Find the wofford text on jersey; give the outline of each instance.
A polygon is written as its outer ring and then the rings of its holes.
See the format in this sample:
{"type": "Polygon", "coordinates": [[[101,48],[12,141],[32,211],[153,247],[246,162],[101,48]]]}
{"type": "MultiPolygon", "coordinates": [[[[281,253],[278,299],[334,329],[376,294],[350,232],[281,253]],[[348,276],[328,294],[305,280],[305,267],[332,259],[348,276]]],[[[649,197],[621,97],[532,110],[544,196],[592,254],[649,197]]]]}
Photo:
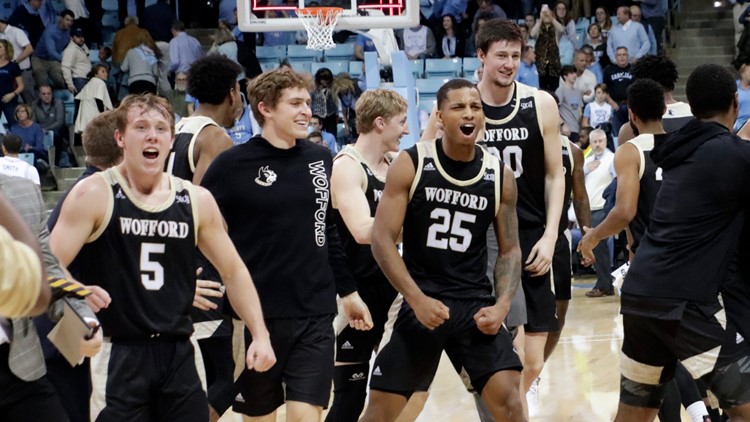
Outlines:
{"type": "Polygon", "coordinates": [[[155,236],[182,239],[187,237],[189,233],[189,225],[185,222],[181,222],[145,219],[136,219],[125,217],[120,217],[120,225],[122,234],[149,237],[155,236]]]}
{"type": "Polygon", "coordinates": [[[459,205],[462,207],[477,210],[485,210],[488,204],[488,200],[486,197],[473,194],[469,194],[454,190],[445,188],[425,187],[425,193],[427,201],[433,202],[437,202],[454,205],[459,205]]]}
{"type": "Polygon", "coordinates": [[[528,139],[529,135],[528,129],[523,127],[518,128],[510,128],[488,129],[485,130],[484,142],[492,142],[515,141],[522,141],[528,139]]]}
{"type": "Polygon", "coordinates": [[[310,173],[313,177],[312,182],[317,196],[316,201],[318,208],[315,212],[314,216],[315,220],[315,238],[317,246],[321,247],[325,244],[326,238],[326,213],[328,205],[329,194],[328,185],[328,180],[323,161],[317,161],[309,164],[310,173]]]}

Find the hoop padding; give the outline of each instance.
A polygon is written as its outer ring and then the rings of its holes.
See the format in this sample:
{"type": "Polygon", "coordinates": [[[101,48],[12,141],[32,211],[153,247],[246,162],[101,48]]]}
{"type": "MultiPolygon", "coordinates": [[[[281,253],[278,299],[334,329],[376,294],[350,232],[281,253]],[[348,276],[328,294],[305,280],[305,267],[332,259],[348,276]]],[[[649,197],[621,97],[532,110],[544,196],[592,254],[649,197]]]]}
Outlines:
{"type": "Polygon", "coordinates": [[[315,50],[325,50],[336,47],[332,37],[333,31],[337,22],[344,8],[332,7],[310,7],[297,10],[297,15],[307,30],[308,36],[307,48],[315,50]]]}

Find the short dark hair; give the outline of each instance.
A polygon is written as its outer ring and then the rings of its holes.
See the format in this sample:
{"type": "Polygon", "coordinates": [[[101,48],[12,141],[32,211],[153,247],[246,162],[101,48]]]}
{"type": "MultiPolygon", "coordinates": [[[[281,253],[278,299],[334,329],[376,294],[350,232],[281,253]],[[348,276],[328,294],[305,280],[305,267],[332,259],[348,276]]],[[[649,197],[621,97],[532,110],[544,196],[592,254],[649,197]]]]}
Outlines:
{"type": "Polygon", "coordinates": [[[178,20],[175,20],[171,25],[171,29],[177,31],[177,32],[181,32],[185,31],[185,25],[182,21],[178,20]]]}
{"type": "Polygon", "coordinates": [[[627,90],[627,101],[629,109],[641,120],[649,122],[652,121],[661,120],[663,114],[665,110],[664,89],[660,84],[653,80],[652,79],[638,79],[631,84],[627,90]]]}
{"type": "Polygon", "coordinates": [[[631,70],[633,77],[637,79],[650,79],[655,81],[661,85],[665,91],[673,91],[679,76],[675,63],[667,57],[659,55],[645,55],[634,64],[631,70]]]}
{"type": "Polygon", "coordinates": [[[562,67],[560,75],[564,77],[572,73],[577,73],[575,66],[571,65],[566,65],[562,67]]]}
{"type": "Polygon", "coordinates": [[[523,48],[524,40],[520,28],[517,24],[507,19],[499,18],[495,18],[485,23],[482,27],[478,29],[475,38],[475,44],[477,48],[486,54],[491,44],[498,41],[519,42],[523,48]]]}
{"type": "Polygon", "coordinates": [[[580,127],[579,134],[583,133],[581,132],[586,132],[586,134],[587,134],[591,133],[594,129],[593,127],[589,126],[585,126],[581,128],[580,127]]]}
{"type": "Polygon", "coordinates": [[[322,140],[322,133],[319,131],[313,131],[309,133],[307,137],[308,141],[311,138],[316,137],[320,137],[322,140]]]}
{"type": "Polygon", "coordinates": [[[476,85],[468,80],[462,79],[452,79],[441,86],[438,91],[436,95],[437,99],[437,108],[440,109],[442,104],[447,100],[448,93],[454,90],[465,88],[470,88],[477,89],[476,85]]]}
{"type": "Polygon", "coordinates": [[[111,57],[112,53],[112,49],[108,46],[102,46],[100,49],[105,51],[107,58],[111,57]]]}
{"type": "Polygon", "coordinates": [[[690,75],[687,81],[686,88],[686,95],[691,108],[692,114],[699,119],[708,119],[724,113],[728,112],[734,101],[737,90],[736,81],[728,69],[723,66],[715,64],[704,64],[697,67],[690,75]]]}
{"type": "Polygon", "coordinates": [[[21,153],[20,152],[22,144],[22,141],[20,137],[14,134],[6,134],[2,139],[2,145],[4,146],[8,153],[15,154],[21,153]]]}
{"type": "Polygon", "coordinates": [[[74,19],[75,19],[75,15],[74,12],[68,9],[64,9],[64,10],[60,12],[59,16],[62,18],[69,16],[74,19]]]}
{"type": "Polygon", "coordinates": [[[242,68],[237,63],[223,55],[217,54],[210,54],[193,62],[188,71],[188,81],[187,92],[201,103],[216,105],[221,104],[235,87],[238,75],[242,73],[242,68]]]}

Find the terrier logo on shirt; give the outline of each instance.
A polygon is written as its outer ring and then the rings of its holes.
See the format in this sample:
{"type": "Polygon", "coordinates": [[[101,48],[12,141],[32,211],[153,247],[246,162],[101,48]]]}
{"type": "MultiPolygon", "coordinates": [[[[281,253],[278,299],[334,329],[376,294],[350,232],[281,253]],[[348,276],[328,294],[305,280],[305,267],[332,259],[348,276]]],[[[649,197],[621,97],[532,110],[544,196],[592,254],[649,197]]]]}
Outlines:
{"type": "Polygon", "coordinates": [[[254,179],[256,183],[262,186],[270,186],[276,181],[277,177],[276,173],[268,168],[268,166],[263,167],[259,168],[258,177],[254,179]]]}

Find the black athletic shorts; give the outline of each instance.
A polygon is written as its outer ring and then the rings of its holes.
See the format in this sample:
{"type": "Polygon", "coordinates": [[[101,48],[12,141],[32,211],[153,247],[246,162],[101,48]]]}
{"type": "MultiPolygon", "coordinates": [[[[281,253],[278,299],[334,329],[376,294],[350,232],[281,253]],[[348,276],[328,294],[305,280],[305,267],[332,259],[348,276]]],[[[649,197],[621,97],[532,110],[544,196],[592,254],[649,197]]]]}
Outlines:
{"type": "Polygon", "coordinates": [[[116,339],[107,342],[100,353],[91,361],[93,390],[92,413],[99,415],[93,419],[99,422],[170,420],[205,422],[208,418],[208,403],[196,369],[193,345],[187,338],[170,340],[160,338],[152,339],[120,341],[116,339]],[[103,409],[97,396],[104,395],[103,409]]]}
{"type": "Polygon", "coordinates": [[[357,281],[358,292],[363,301],[367,304],[373,321],[373,329],[365,331],[357,330],[350,327],[343,314],[336,318],[336,362],[352,363],[369,362],[374,349],[380,342],[388,316],[388,312],[397,294],[395,290],[387,279],[381,272],[376,275],[365,280],[357,281]]]}
{"type": "MultiPolygon", "coordinates": [[[[263,416],[272,412],[287,401],[295,401],[307,403],[324,408],[328,406],[334,367],[334,345],[333,314],[304,318],[282,319],[269,319],[265,321],[277,362],[269,371],[261,373],[245,369],[235,383],[238,394],[235,398],[233,408],[235,412],[251,416],[263,416]]],[[[250,344],[249,334],[246,329],[246,344],[250,344]]]]}
{"type": "Polygon", "coordinates": [[[430,330],[419,322],[410,306],[403,300],[396,318],[389,319],[388,324],[393,326],[392,336],[384,338],[382,350],[377,355],[371,377],[370,389],[400,394],[408,396],[415,391],[427,391],[434,378],[443,349],[455,365],[464,368],[479,393],[491,376],[497,372],[504,370],[522,370],[522,365],[518,356],[513,347],[510,335],[504,326],[497,335],[486,335],[479,331],[473,318],[474,314],[481,308],[493,304],[476,300],[456,300],[440,299],[450,309],[450,318],[435,330],[430,330]]]}
{"type": "Polygon", "coordinates": [[[554,285],[554,291],[556,300],[571,300],[571,285],[572,281],[571,272],[571,254],[570,243],[567,231],[559,234],[555,247],[551,269],[551,275],[554,285]]]}
{"type": "MultiPolygon", "coordinates": [[[[544,275],[537,277],[530,276],[528,272],[523,270],[521,279],[526,301],[527,322],[524,327],[526,332],[533,333],[555,332],[559,330],[559,324],[556,315],[556,298],[551,286],[551,276],[549,271],[544,275]]],[[[522,266],[526,267],[526,261],[533,247],[541,238],[544,232],[544,228],[536,228],[534,229],[519,229],[519,238],[522,255],[522,266]]]]}
{"type": "MultiPolygon", "coordinates": [[[[734,402],[737,398],[733,394],[742,394],[742,388],[724,395],[725,386],[712,380],[714,372],[747,356],[750,352],[744,338],[738,334],[732,323],[727,323],[724,309],[715,310],[690,302],[686,302],[680,319],[659,319],[641,315],[623,314],[624,337],[621,360],[621,374],[630,381],[646,385],[658,385],[674,379],[675,367],[678,361],[689,371],[693,378],[706,380],[721,403],[734,402]]],[[[727,379],[733,379],[740,385],[740,373],[730,375],[727,379]]]]}

